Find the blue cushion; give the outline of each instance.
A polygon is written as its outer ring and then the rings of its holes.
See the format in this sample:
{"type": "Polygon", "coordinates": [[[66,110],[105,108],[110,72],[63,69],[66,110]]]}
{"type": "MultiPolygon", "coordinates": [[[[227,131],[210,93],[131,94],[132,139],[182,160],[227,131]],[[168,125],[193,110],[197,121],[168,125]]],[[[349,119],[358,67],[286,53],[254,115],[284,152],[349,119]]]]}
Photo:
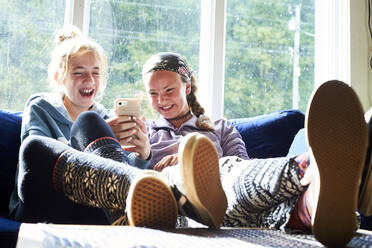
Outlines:
{"type": "Polygon", "coordinates": [[[22,119],[21,112],[11,112],[3,110],[0,110],[0,166],[0,216],[8,217],[8,206],[9,198],[14,186],[14,182],[16,167],[18,159],[18,154],[20,143],[21,119],[22,119]]]}
{"type": "Polygon", "coordinates": [[[285,110],[271,113],[250,118],[232,119],[231,122],[241,134],[246,146],[247,151],[249,158],[258,158],[281,157],[286,156],[293,139],[299,130],[304,127],[305,116],[300,110],[285,110]]]}
{"type": "Polygon", "coordinates": [[[307,143],[306,133],[305,128],[301,129],[300,129],[296,135],[290,147],[288,152],[287,157],[293,157],[297,155],[302,154],[309,151],[309,147],[307,143]]]}
{"type": "Polygon", "coordinates": [[[18,232],[21,223],[8,219],[0,217],[0,232],[18,232]]]}
{"type": "Polygon", "coordinates": [[[16,247],[16,244],[19,230],[21,223],[0,217],[0,235],[1,247],[16,247]]]}

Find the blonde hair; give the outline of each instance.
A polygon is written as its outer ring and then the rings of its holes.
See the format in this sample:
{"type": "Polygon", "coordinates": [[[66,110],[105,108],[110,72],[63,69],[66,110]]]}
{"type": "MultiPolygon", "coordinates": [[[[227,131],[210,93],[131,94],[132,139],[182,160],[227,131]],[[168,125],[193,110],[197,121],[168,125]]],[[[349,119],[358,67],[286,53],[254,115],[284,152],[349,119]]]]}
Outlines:
{"type": "Polygon", "coordinates": [[[57,31],[55,35],[55,47],[51,54],[51,60],[48,67],[48,76],[50,85],[53,90],[63,94],[63,84],[69,68],[69,63],[71,58],[82,55],[86,53],[93,53],[100,63],[100,86],[98,90],[97,97],[102,97],[104,91],[107,83],[107,75],[108,67],[106,54],[101,46],[93,40],[83,36],[80,30],[74,26],[68,26],[57,31]],[[56,72],[58,76],[56,79],[56,72]]]}
{"type": "Polygon", "coordinates": [[[201,130],[210,131],[214,131],[214,124],[209,117],[205,115],[205,111],[198,101],[196,97],[196,93],[197,89],[195,77],[191,67],[188,64],[185,59],[176,53],[166,52],[162,52],[164,53],[159,53],[149,58],[144,65],[142,71],[142,77],[144,82],[148,81],[150,76],[154,71],[158,71],[162,70],[175,72],[179,74],[183,83],[191,82],[191,91],[186,97],[188,105],[191,109],[191,112],[197,117],[196,126],[201,130]]]}

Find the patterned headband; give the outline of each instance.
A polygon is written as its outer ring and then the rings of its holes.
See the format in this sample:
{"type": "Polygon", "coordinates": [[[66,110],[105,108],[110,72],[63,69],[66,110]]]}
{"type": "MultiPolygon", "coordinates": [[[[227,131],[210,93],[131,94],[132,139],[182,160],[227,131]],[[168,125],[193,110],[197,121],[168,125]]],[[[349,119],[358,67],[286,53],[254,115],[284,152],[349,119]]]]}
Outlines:
{"type": "Polygon", "coordinates": [[[186,78],[187,81],[190,81],[193,73],[192,69],[191,69],[185,61],[175,54],[169,53],[165,54],[167,55],[163,54],[163,56],[156,56],[156,62],[152,64],[151,69],[147,69],[145,73],[144,74],[155,71],[160,71],[162,70],[175,72],[182,76],[186,78]]]}

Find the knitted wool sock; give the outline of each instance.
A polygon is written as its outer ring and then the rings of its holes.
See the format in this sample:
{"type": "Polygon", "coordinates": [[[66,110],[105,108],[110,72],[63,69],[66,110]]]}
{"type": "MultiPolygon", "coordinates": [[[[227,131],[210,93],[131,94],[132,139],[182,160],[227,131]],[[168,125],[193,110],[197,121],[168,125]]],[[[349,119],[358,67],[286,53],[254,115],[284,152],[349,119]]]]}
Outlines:
{"type": "Polygon", "coordinates": [[[91,153],[101,157],[110,159],[118,162],[125,163],[129,163],[128,156],[122,148],[120,144],[115,138],[109,137],[103,137],[93,141],[85,148],[84,152],[91,153]]]}
{"type": "MultiPolygon", "coordinates": [[[[91,153],[103,158],[107,158],[111,160],[119,162],[124,163],[128,166],[129,162],[127,155],[124,154],[124,151],[121,146],[115,138],[109,137],[105,137],[94,140],[86,147],[84,151],[86,153],[91,153]]],[[[107,217],[113,225],[128,225],[128,221],[126,213],[123,209],[104,209],[107,217]]]]}
{"type": "Polygon", "coordinates": [[[115,209],[119,209],[124,210],[126,205],[126,200],[130,184],[134,177],[140,173],[140,170],[131,166],[87,153],[80,152],[72,149],[63,152],[54,166],[53,183],[56,190],[63,193],[75,202],[102,208],[115,209]]]}
{"type": "Polygon", "coordinates": [[[305,189],[299,182],[300,178],[298,174],[297,164],[293,159],[283,158],[273,158],[271,159],[256,159],[252,160],[252,164],[242,172],[238,178],[240,180],[235,182],[235,190],[242,194],[244,200],[249,202],[250,207],[259,209],[262,208],[269,208],[273,207],[289,198],[296,197],[302,193],[305,189]]]}
{"type": "Polygon", "coordinates": [[[297,164],[295,160],[291,158],[281,158],[259,159],[243,160],[239,159],[227,158],[222,165],[222,167],[230,168],[228,173],[223,174],[224,179],[222,180],[228,201],[228,208],[223,223],[224,226],[237,227],[255,227],[277,229],[284,230],[288,221],[289,215],[298,198],[306,189],[301,183],[297,164]],[[240,172],[236,175],[235,171],[240,172]]]}
{"type": "Polygon", "coordinates": [[[16,191],[15,195],[19,197],[14,213],[15,219],[24,222],[46,222],[70,224],[109,224],[107,217],[101,209],[75,203],[63,194],[59,194],[54,190],[53,182],[54,166],[60,155],[72,148],[52,138],[40,136],[31,135],[22,142],[19,155],[18,175],[16,191]]]}
{"type": "Polygon", "coordinates": [[[20,199],[24,201],[27,196],[39,197],[42,194],[37,194],[37,190],[44,189],[49,194],[53,194],[55,193],[52,187],[52,183],[53,165],[61,154],[71,148],[66,145],[49,137],[35,136],[28,136],[22,143],[20,147],[19,156],[18,188],[17,188],[20,199]]]}
{"type": "MultiPolygon", "coordinates": [[[[71,131],[71,138],[70,140],[71,146],[80,151],[94,154],[100,157],[106,158],[123,163],[130,164],[127,153],[123,150],[120,144],[117,140],[109,125],[97,114],[94,112],[88,111],[81,113],[75,121],[71,131]]],[[[126,225],[127,223],[126,213],[121,209],[104,209],[108,219],[115,225],[126,225]]]]}

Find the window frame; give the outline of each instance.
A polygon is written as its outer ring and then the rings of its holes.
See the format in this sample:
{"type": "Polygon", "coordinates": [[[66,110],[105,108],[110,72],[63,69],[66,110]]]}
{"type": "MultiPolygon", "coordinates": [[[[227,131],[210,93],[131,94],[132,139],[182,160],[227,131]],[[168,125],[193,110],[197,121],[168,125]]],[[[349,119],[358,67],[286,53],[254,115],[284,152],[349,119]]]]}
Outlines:
{"type": "Polygon", "coordinates": [[[353,3],[349,0],[329,0],[325,1],[319,0],[315,0],[315,87],[328,80],[340,80],[350,85],[356,92],[366,112],[372,103],[372,89],[369,85],[372,80],[372,76],[369,63],[371,56],[371,39],[369,36],[367,21],[368,10],[367,1],[363,0],[353,0],[353,3]]]}
{"type": "Polygon", "coordinates": [[[368,28],[368,2],[364,0],[343,0],[348,2],[349,6],[350,22],[348,27],[350,30],[350,67],[348,68],[350,72],[350,79],[351,85],[358,95],[366,112],[372,104],[372,86],[370,86],[372,79],[372,72],[370,64],[370,60],[372,55],[372,42],[368,28]]]}
{"type": "Polygon", "coordinates": [[[322,82],[333,79],[337,79],[350,84],[350,30],[349,26],[350,20],[350,8],[349,1],[341,0],[334,0],[326,1],[316,0],[315,3],[315,60],[315,87],[319,86],[322,82]]]}
{"type": "Polygon", "coordinates": [[[200,45],[199,74],[198,82],[199,94],[203,96],[198,98],[201,104],[205,110],[207,115],[214,119],[220,118],[223,116],[224,100],[224,85],[225,63],[225,50],[226,5],[226,0],[214,1],[202,1],[201,10],[200,45]]]}
{"type": "Polygon", "coordinates": [[[83,33],[84,35],[88,35],[89,33],[90,11],[90,5],[91,1],[89,0],[66,0],[65,16],[64,23],[65,26],[70,25],[74,25],[80,29],[83,33]]]}

